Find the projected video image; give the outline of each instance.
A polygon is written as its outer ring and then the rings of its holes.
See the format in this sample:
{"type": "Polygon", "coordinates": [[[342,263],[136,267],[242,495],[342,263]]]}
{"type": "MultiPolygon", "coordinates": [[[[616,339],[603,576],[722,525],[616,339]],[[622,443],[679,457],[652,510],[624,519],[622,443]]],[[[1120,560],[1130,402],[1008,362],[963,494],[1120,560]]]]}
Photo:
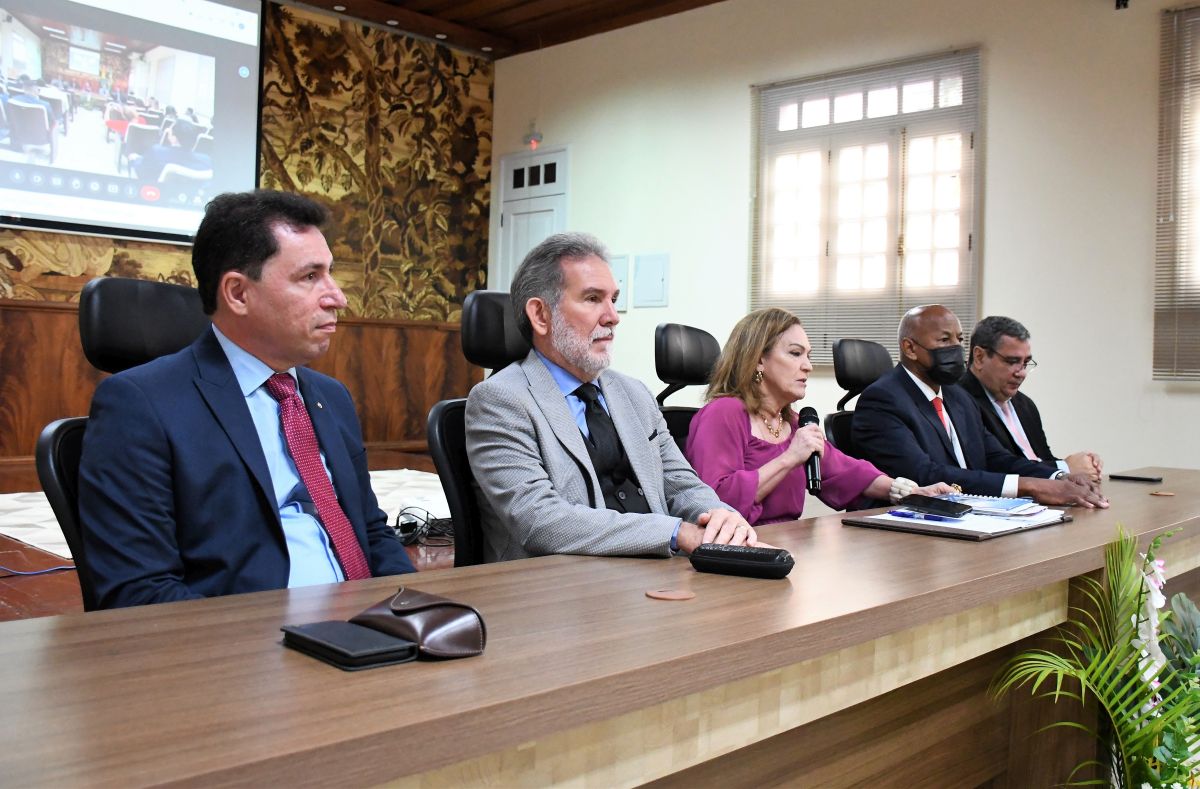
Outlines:
{"type": "Polygon", "coordinates": [[[0,76],[0,182],[5,186],[99,199],[201,206],[214,177],[212,151],[220,136],[213,124],[215,58],[131,38],[111,31],[82,28],[57,19],[0,7],[0,51],[7,53],[0,76]]]}

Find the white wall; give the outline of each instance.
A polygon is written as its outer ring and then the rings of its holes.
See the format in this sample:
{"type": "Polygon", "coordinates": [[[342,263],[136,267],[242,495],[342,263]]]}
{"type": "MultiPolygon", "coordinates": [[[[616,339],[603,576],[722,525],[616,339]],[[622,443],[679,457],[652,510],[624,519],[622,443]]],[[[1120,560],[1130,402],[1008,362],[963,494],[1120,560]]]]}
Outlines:
{"type": "MultiPolygon", "coordinates": [[[[614,252],[670,252],[672,262],[670,308],[630,310],[616,331],[615,366],[659,389],[653,366],[652,331],[659,322],[674,321],[704,327],[724,343],[734,322],[748,310],[751,149],[750,86],[973,45],[980,45],[985,110],[982,314],[1008,314],[1029,326],[1039,366],[1023,388],[1039,402],[1053,448],[1061,454],[1088,447],[1102,454],[1110,471],[1148,464],[1198,467],[1200,385],[1151,382],[1152,302],[1159,20],[1164,0],[1134,0],[1126,10],[1114,11],[1112,0],[733,0],[589,39],[501,60],[496,65],[494,151],[516,151],[534,116],[547,145],[571,144],[570,218],[573,228],[598,234],[614,252]]],[[[807,401],[823,413],[833,410],[840,392],[828,370],[810,384],[807,401]]]]}

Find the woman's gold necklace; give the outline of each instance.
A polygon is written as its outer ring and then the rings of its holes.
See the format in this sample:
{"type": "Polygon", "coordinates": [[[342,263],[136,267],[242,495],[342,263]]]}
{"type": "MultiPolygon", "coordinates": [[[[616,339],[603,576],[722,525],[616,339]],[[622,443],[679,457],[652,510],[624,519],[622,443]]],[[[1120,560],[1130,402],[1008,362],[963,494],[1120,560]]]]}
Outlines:
{"type": "Polygon", "coordinates": [[[765,415],[761,418],[766,429],[775,439],[779,439],[783,429],[782,414],[781,412],[776,415],[777,424],[773,427],[765,415]]]}

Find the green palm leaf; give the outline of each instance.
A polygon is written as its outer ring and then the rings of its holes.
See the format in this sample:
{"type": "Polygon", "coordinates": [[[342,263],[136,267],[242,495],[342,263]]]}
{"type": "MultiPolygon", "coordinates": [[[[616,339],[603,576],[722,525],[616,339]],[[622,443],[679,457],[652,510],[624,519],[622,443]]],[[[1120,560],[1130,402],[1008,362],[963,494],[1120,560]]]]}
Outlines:
{"type": "MultiPolygon", "coordinates": [[[[1182,675],[1178,663],[1154,666],[1135,643],[1145,598],[1142,561],[1138,557],[1136,541],[1121,529],[1117,540],[1106,547],[1104,582],[1087,575],[1076,582],[1084,605],[1071,607],[1069,618],[1052,639],[1056,649],[1033,649],[1015,656],[993,680],[992,691],[996,696],[1028,684],[1033,694],[1056,702],[1068,698],[1082,710],[1090,695],[1100,712],[1098,729],[1076,720],[1059,721],[1046,727],[1080,729],[1098,740],[1110,755],[1111,763],[1090,759],[1076,766],[1068,779],[1068,785],[1109,784],[1109,779],[1074,780],[1081,770],[1096,766],[1119,788],[1159,783],[1158,766],[1179,762],[1200,740],[1194,725],[1200,718],[1200,691],[1194,678],[1182,675]]],[[[1151,552],[1157,549],[1158,539],[1151,545],[1151,552]]]]}

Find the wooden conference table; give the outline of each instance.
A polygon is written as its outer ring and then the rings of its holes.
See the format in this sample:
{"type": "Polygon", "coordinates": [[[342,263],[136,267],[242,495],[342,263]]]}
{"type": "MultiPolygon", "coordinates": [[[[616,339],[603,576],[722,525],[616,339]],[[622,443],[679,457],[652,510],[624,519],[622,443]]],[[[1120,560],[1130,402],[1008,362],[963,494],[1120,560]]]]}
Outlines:
{"type": "Polygon", "coordinates": [[[765,538],[792,551],[798,563],[788,580],[766,581],[693,573],[687,560],[609,559],[562,556],[423,573],[404,582],[476,605],[486,620],[489,638],[485,655],[467,660],[413,663],[348,674],[280,646],[280,625],[350,616],[394,591],[395,578],[0,624],[0,782],[3,786],[196,784],[347,785],[589,784],[736,784],[1003,786],[1049,785],[1021,696],[995,703],[985,693],[987,681],[1017,643],[1065,619],[1069,579],[1096,570],[1118,523],[1144,538],[1180,527],[1161,554],[1168,561],[1168,592],[1196,589],[1200,563],[1200,471],[1161,469],[1162,485],[1106,482],[1110,511],[1076,511],[1073,523],[980,543],[845,527],[837,515],[763,528],[765,538]],[[684,603],[650,600],[645,590],[690,589],[697,597],[684,603]],[[1174,497],[1148,496],[1160,488],[1174,497]]]}
{"type": "MultiPolygon", "coordinates": [[[[70,613],[81,613],[83,608],[78,577],[73,570],[33,576],[5,575],[0,569],[0,622],[70,613]]],[[[69,560],[0,534],[0,566],[20,571],[32,571],[72,564],[69,560]]],[[[405,547],[410,559],[419,571],[453,567],[453,545],[439,544],[418,544],[405,547]]]]}

